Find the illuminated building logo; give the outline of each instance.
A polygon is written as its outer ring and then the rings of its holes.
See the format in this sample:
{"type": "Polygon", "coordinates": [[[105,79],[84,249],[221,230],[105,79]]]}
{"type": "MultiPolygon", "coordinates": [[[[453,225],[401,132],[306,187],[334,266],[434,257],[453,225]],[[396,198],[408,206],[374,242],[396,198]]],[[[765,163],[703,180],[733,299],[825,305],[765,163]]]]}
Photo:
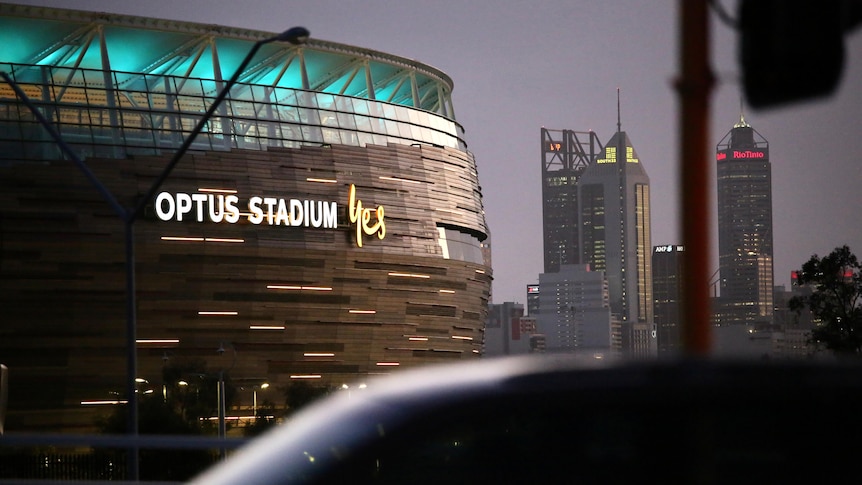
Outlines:
{"type": "Polygon", "coordinates": [[[376,234],[378,238],[382,240],[385,236],[384,207],[379,205],[374,211],[368,208],[364,208],[361,200],[356,199],[355,190],[355,185],[351,184],[349,192],[349,202],[348,215],[350,222],[356,224],[356,243],[358,247],[363,247],[363,235],[372,235],[376,234]],[[371,222],[373,212],[375,212],[375,223],[371,222]]]}
{"type": "MultiPolygon", "coordinates": [[[[302,227],[338,229],[338,206],[336,202],[313,200],[287,199],[256,196],[249,198],[245,213],[239,211],[239,198],[233,194],[193,193],[175,193],[163,192],[157,195],[154,206],[156,216],[163,221],[176,221],[193,220],[198,222],[228,223],[235,224],[244,216],[251,224],[260,225],[302,227]]],[[[384,207],[379,205],[376,209],[364,208],[361,200],[357,199],[355,185],[350,184],[348,214],[350,222],[356,225],[356,246],[363,247],[363,237],[375,235],[382,240],[385,236],[384,207]]]]}
{"type": "Polygon", "coordinates": [[[732,156],[736,159],[747,159],[752,158],[756,159],[765,158],[765,153],[758,151],[754,151],[746,150],[744,151],[734,151],[732,156]]]}
{"type": "Polygon", "coordinates": [[[684,245],[663,245],[654,247],[654,253],[665,253],[680,252],[684,251],[684,245]]]}
{"type": "Polygon", "coordinates": [[[724,160],[730,155],[734,160],[757,159],[762,159],[766,158],[766,154],[762,151],[746,150],[732,150],[734,151],[720,152],[716,154],[716,160],[719,161],[724,160]]]}
{"type": "Polygon", "coordinates": [[[157,217],[163,221],[183,221],[187,216],[199,222],[206,220],[217,223],[224,221],[233,224],[239,221],[241,215],[245,215],[250,223],[257,225],[263,224],[270,225],[299,226],[321,228],[337,228],[337,204],[333,202],[252,196],[248,201],[247,214],[241,214],[238,209],[239,198],[235,195],[197,193],[191,194],[162,192],[156,197],[155,210],[157,217]]]}

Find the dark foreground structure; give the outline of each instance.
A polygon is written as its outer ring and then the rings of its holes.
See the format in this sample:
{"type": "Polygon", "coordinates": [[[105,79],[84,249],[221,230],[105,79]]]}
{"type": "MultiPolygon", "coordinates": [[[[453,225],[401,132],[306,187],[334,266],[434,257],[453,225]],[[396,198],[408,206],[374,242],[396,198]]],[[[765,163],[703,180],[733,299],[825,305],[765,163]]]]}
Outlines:
{"type": "MultiPolygon", "coordinates": [[[[264,382],[274,392],[300,380],[329,388],[361,384],[367,376],[410,366],[479,357],[492,276],[480,250],[487,235],[477,169],[452,110],[450,77],[428,65],[374,51],[312,39],[306,45],[265,44],[134,226],[137,318],[136,349],[140,392],[169,392],[161,374],[165,367],[203,361],[205,375],[228,374],[238,390],[230,415],[251,416],[264,382]]],[[[124,226],[105,199],[62,152],[7,83],[0,85],[0,359],[10,370],[8,430],[87,430],[106,407],[127,400],[124,226]]],[[[0,70],[8,73],[123,206],[134,206],[156,179],[253,44],[271,33],[147,18],[0,4],[0,70]]]]}

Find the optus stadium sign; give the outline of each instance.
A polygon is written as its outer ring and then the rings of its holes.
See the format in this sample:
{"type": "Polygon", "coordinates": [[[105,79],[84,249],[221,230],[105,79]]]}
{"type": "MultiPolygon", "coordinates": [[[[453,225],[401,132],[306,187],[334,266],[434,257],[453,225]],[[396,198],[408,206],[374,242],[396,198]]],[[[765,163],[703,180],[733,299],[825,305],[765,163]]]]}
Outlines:
{"type": "MultiPolygon", "coordinates": [[[[251,224],[260,225],[338,229],[338,202],[306,199],[290,199],[256,196],[250,197],[244,207],[245,211],[240,211],[240,200],[237,195],[230,193],[183,193],[160,192],[156,197],[154,210],[157,217],[163,221],[177,221],[192,220],[200,222],[237,224],[244,216],[251,224]]],[[[380,206],[373,209],[363,207],[362,201],[356,198],[356,188],[352,183],[349,190],[348,213],[349,222],[356,226],[356,243],[358,247],[363,247],[363,235],[376,235],[380,240],[385,237],[384,207],[380,206]]]]}

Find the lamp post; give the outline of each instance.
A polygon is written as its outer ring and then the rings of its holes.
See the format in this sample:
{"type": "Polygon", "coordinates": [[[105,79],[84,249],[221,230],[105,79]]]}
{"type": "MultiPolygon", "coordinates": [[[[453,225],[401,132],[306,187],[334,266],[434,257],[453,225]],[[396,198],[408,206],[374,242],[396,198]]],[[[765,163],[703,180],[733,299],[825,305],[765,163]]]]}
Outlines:
{"type": "Polygon", "coordinates": [[[0,72],[0,76],[12,87],[16,94],[66,155],[73,161],[109,204],[124,223],[125,242],[126,302],[127,391],[129,407],[127,427],[133,443],[129,448],[128,480],[138,480],[139,472],[138,446],[136,441],[138,434],[138,404],[134,396],[136,388],[135,376],[137,372],[136,357],[136,319],[134,249],[134,237],[133,224],[202,130],[262,45],[274,42],[286,42],[296,45],[305,43],[311,34],[305,27],[293,27],[277,35],[257,41],[252,47],[227,83],[221,90],[209,108],[163,170],[147,192],[132,209],[125,208],[63,139],[59,133],[44,116],[12,78],[5,72],[0,72]]]}
{"type": "Polygon", "coordinates": [[[253,417],[256,422],[258,417],[257,410],[257,389],[264,390],[269,387],[269,383],[263,382],[259,387],[254,385],[253,392],[253,417]]]}

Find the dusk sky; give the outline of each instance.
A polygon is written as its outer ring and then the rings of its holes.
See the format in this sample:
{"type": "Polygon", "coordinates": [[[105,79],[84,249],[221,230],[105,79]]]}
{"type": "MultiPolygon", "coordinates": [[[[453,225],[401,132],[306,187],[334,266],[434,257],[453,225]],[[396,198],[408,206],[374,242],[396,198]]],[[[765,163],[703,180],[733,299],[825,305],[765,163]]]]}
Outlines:
{"type": "MultiPolygon", "coordinates": [[[[679,214],[679,102],[672,85],[679,72],[677,0],[538,0],[527,2],[479,0],[435,0],[431,2],[404,0],[225,1],[221,0],[152,0],[132,2],[83,0],[21,1],[15,3],[110,12],[279,32],[297,24],[307,27],[314,38],[372,49],[420,61],[444,71],[454,80],[455,119],[465,127],[468,147],[477,160],[486,213],[493,240],[494,302],[513,301],[525,303],[525,285],[537,282],[542,268],[542,235],[540,127],[596,132],[603,144],[615,133],[617,120],[617,88],[621,93],[622,128],[627,132],[652,182],[652,245],[680,243],[679,214]]],[[[746,121],[769,141],[773,181],[775,284],[789,285],[790,273],[815,253],[822,255],[845,243],[858,255],[862,255],[862,226],[859,215],[862,204],[862,139],[862,33],[848,36],[844,76],[837,93],[829,98],[766,111],[743,108],[746,121]]],[[[740,118],[740,91],[736,33],[712,14],[712,64],[719,81],[712,95],[711,150],[740,118]]],[[[816,76],[800,58],[799,76],[816,76]]],[[[711,275],[717,268],[716,247],[712,247],[714,267],[702,269],[711,275]]],[[[736,1],[720,2],[735,17],[736,1]]],[[[707,189],[715,205],[714,181],[707,189]]],[[[715,207],[711,208],[714,229],[715,207]]]]}

